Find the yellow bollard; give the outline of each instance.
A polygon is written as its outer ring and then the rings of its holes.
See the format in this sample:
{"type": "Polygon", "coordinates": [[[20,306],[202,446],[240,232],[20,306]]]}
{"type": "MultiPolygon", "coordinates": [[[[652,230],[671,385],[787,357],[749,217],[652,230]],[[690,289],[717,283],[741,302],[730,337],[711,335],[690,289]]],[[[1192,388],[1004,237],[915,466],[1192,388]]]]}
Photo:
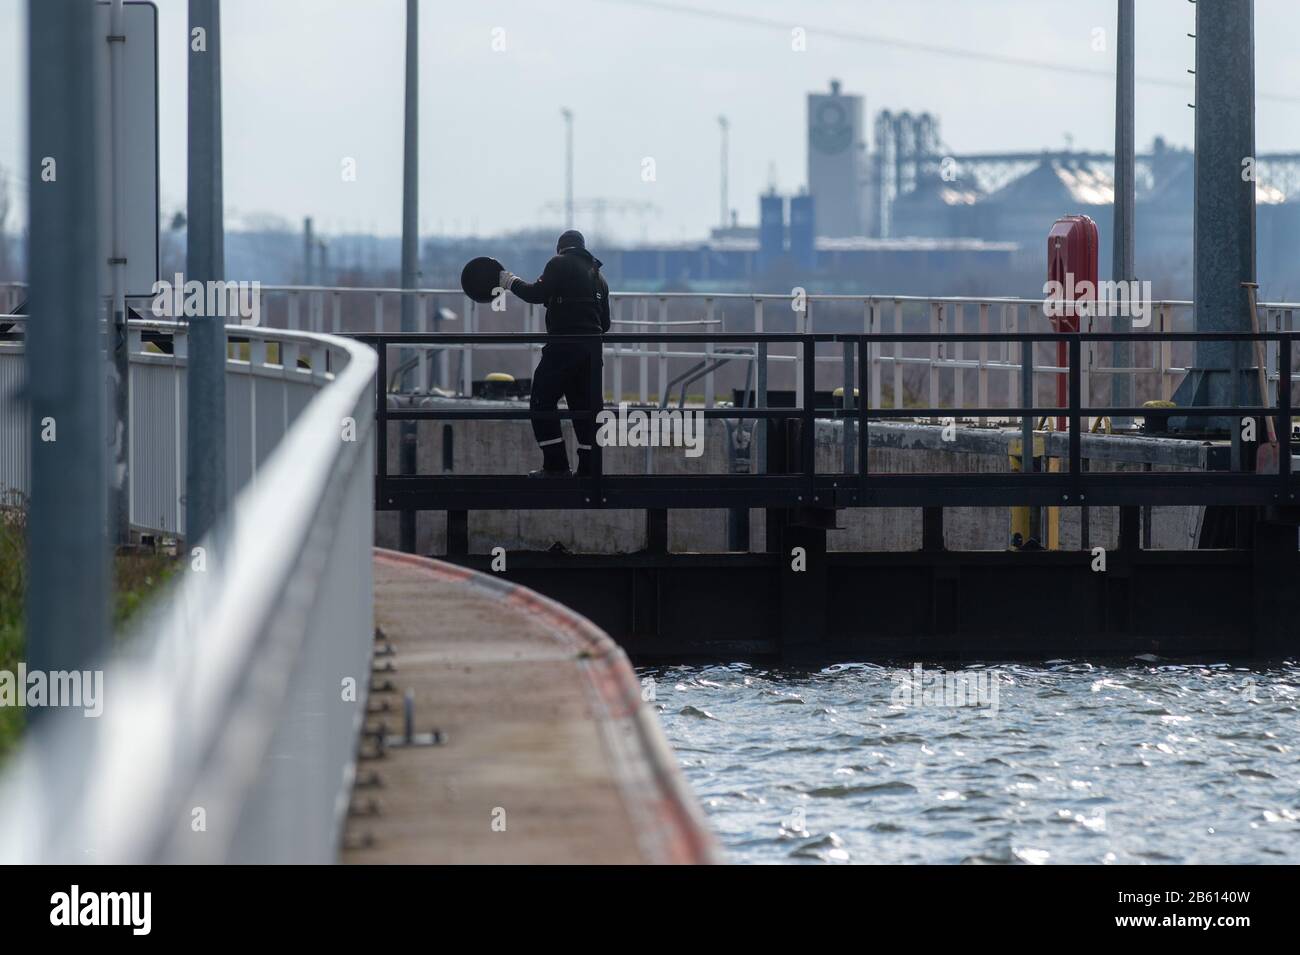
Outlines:
{"type": "MultiPolygon", "coordinates": [[[[1060,550],[1060,510],[1059,506],[1052,505],[1047,508],[1047,525],[1045,529],[1045,549],[1050,550],[1060,550]]],[[[1047,470],[1052,473],[1059,473],[1061,469],[1061,459],[1053,457],[1047,460],[1047,470]]]]}
{"type": "MultiPolygon", "coordinates": [[[[1023,542],[1028,542],[1033,536],[1033,515],[1031,506],[1013,506],[1010,510],[1010,529],[1011,539],[1018,533],[1023,542]]],[[[1008,449],[1010,470],[1014,473],[1022,472],[1022,441],[1019,437],[1010,439],[1008,449]]],[[[1045,439],[1041,436],[1035,434],[1032,451],[1034,458],[1041,458],[1045,451],[1045,439]]]]}

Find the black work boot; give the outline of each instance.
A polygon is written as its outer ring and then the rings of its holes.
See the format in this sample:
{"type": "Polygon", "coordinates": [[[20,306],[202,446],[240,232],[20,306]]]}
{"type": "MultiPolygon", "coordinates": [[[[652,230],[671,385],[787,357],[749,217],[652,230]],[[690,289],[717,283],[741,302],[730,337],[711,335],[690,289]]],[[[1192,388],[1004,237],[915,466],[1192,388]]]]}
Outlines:
{"type": "Polygon", "coordinates": [[[578,467],[577,472],[578,476],[589,476],[592,472],[592,450],[579,446],[577,450],[578,467]]]}
{"type": "Polygon", "coordinates": [[[544,458],[542,469],[529,472],[529,477],[552,477],[557,476],[566,477],[570,476],[570,472],[565,444],[562,440],[542,446],[544,458]]]}

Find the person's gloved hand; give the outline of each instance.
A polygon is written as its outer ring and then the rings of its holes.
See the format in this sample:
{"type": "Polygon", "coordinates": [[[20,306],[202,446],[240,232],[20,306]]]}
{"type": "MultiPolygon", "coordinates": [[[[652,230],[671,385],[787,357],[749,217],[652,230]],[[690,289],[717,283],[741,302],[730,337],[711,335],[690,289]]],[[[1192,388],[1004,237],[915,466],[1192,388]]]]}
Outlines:
{"type": "Polygon", "coordinates": [[[518,277],[507,270],[501,270],[499,278],[499,287],[504,290],[509,291],[513,282],[518,277]]]}

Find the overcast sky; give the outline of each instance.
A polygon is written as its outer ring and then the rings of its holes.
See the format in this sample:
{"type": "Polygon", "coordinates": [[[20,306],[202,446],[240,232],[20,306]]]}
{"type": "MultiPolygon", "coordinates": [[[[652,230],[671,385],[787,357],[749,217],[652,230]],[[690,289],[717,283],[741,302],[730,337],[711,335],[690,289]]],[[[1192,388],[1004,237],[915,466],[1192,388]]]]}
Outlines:
{"type": "MultiPolygon", "coordinates": [[[[731,119],[731,202],[744,222],[756,219],[757,195],[773,177],[782,191],[805,183],[804,97],[837,76],[847,91],[865,95],[868,118],[881,108],[935,112],[946,144],[955,152],[1062,147],[1109,150],[1113,136],[1113,82],[1108,78],[1005,61],[1057,63],[1082,71],[1113,71],[1115,0],[502,0],[422,0],[420,218],[424,233],[498,232],[559,219],[540,208],[563,197],[563,106],[576,113],[576,195],[654,201],[661,211],[643,222],[650,238],[701,238],[718,217],[718,114],[731,119]],[[795,26],[807,31],[806,50],[791,49],[795,26]],[[655,182],[641,178],[644,158],[655,159],[655,182]]],[[[310,213],[326,233],[360,229],[395,235],[400,229],[404,0],[227,0],[222,4],[226,207],[228,218],[273,214],[293,223],[310,213]],[[356,159],[357,181],[342,181],[343,157],[356,159]]],[[[1137,3],[1138,143],[1142,149],[1159,133],[1175,144],[1191,144],[1194,5],[1184,0],[1141,0],[1137,3]]],[[[1257,149],[1300,149],[1300,2],[1257,0],[1257,149]]],[[[161,188],[165,213],[185,202],[186,0],[157,0],[160,16],[161,188]]],[[[14,173],[25,151],[25,0],[0,0],[0,165],[14,173]]],[[[642,235],[641,219],[610,219],[629,239],[642,235]]]]}

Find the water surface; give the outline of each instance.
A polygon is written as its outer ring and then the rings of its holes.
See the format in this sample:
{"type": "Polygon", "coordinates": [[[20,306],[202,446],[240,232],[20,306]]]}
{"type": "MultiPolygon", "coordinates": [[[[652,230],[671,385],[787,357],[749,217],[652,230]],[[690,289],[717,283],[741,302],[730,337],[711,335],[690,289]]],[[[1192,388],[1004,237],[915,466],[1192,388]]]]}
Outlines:
{"type": "Polygon", "coordinates": [[[754,863],[1112,863],[1300,863],[1300,666],[1248,669],[1223,664],[1173,665],[1138,660],[1114,667],[1073,662],[948,668],[947,697],[933,689],[939,667],[926,667],[920,685],[912,668],[846,663],[811,672],[734,665],[641,668],[643,695],[653,693],[661,721],[730,861],[754,863]],[[989,690],[996,683],[996,711],[989,690]]]}

